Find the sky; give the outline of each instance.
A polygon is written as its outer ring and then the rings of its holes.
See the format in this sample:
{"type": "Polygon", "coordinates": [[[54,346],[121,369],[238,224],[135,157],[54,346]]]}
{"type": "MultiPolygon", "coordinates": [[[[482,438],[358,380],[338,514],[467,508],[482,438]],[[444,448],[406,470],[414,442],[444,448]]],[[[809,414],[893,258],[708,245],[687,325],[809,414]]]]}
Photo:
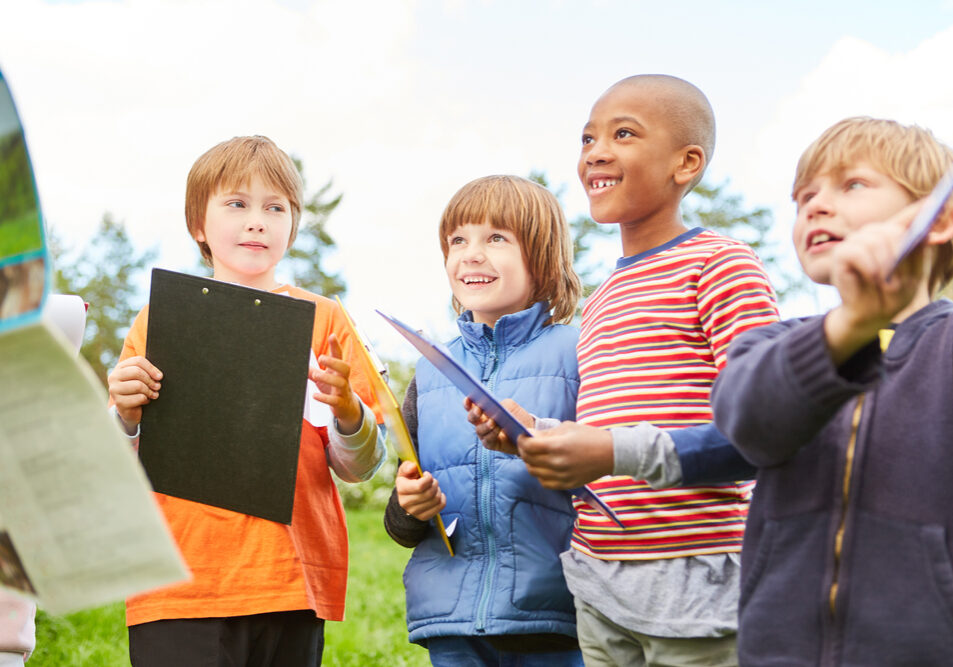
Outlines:
{"type": "MultiPolygon", "coordinates": [[[[437,229],[442,210],[457,188],[487,174],[541,171],[559,188],[569,218],[589,211],[575,172],[582,127],[596,98],[615,81],[636,73],[666,73],[690,80],[708,94],[717,118],[718,138],[707,179],[742,197],[746,207],[764,206],[773,212],[778,244],[793,259],[789,237],[794,210],[788,194],[799,153],[830,124],[850,115],[882,116],[929,127],[941,140],[953,144],[953,79],[940,73],[953,61],[953,0],[805,0],[801,2],[590,0],[351,0],[21,0],[0,3],[0,64],[21,114],[47,224],[69,247],[82,248],[107,212],[124,223],[137,248],[159,248],[158,267],[191,272],[199,255],[185,228],[183,205],[186,174],[196,158],[214,144],[236,135],[265,134],[302,162],[310,191],[329,181],[344,198],[328,224],[339,249],[327,261],[347,282],[346,306],[382,355],[412,360],[416,354],[372,311],[381,309],[443,340],[455,331],[437,229]]],[[[831,296],[822,292],[783,304],[784,315],[802,314],[824,306],[831,296]]],[[[609,273],[622,248],[615,242],[600,247],[600,265],[609,273]]],[[[148,276],[143,276],[142,301],[146,301],[148,276]]]]}

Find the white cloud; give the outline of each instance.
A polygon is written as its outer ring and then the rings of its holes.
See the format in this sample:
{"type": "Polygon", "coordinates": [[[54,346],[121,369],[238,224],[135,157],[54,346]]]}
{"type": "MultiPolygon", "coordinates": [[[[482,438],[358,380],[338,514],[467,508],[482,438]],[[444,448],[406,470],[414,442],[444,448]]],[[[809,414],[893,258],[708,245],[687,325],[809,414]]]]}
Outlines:
{"type": "MultiPolygon", "coordinates": [[[[867,42],[851,37],[843,37],[834,44],[816,67],[802,77],[795,91],[781,99],[762,127],[753,134],[750,153],[733,153],[735,160],[728,170],[736,175],[732,184],[745,192],[748,200],[773,208],[781,242],[790,247],[789,235],[795,212],[789,196],[797,161],[804,149],[829,126],[846,117],[860,115],[889,118],[930,128],[941,141],[953,145],[953,87],[946,78],[937,75],[941,63],[953,62],[953,28],[948,28],[923,42],[909,52],[889,53],[867,42]]],[[[813,299],[796,306],[794,310],[810,310],[817,306],[813,299]]],[[[826,291],[819,301],[823,305],[830,304],[834,295],[826,291]]]]}
{"type": "MultiPolygon", "coordinates": [[[[60,3],[22,0],[0,4],[0,62],[22,114],[47,219],[73,244],[84,242],[107,209],[125,223],[140,246],[161,245],[163,267],[188,270],[197,257],[182,215],[185,177],[194,159],[213,144],[238,134],[265,134],[304,161],[308,183],[315,188],[330,179],[345,198],[329,223],[340,250],[334,258],[350,287],[347,303],[370,336],[396,352],[406,348],[371,311],[377,306],[442,337],[450,333],[449,298],[436,233],[440,213],[451,195],[467,181],[491,173],[527,174],[532,167],[546,170],[553,184],[569,184],[564,200],[570,216],[587,209],[575,176],[579,130],[596,95],[647,57],[630,38],[626,18],[643,13],[617,2],[611,11],[621,15],[601,33],[570,44],[582,18],[591,19],[592,9],[558,2],[552,18],[555,43],[536,12],[524,17],[506,3],[400,0],[345,2],[302,0],[151,0],[60,3]],[[474,8],[499,10],[500,20],[522,21],[506,33],[526,37],[501,43],[480,24],[479,41],[441,30],[469,30],[474,8]],[[579,58],[575,69],[560,53],[598,46],[600,52],[579,58]]],[[[779,225],[787,225],[787,188],[798,154],[811,139],[834,120],[851,113],[887,114],[927,124],[948,141],[953,135],[950,88],[927,74],[950,60],[951,31],[943,31],[906,54],[892,54],[850,37],[836,43],[785,100],[763,99],[765,123],[741,128],[737,119],[757,117],[722,104],[718,111],[723,137],[716,156],[717,173],[731,175],[731,190],[743,192],[748,203],[774,206],[779,225]]],[[[726,79],[710,78],[708,94],[729,101],[740,76],[734,56],[708,47],[703,60],[726,79]]],[[[685,60],[666,61],[655,47],[650,50],[653,69],[683,71],[685,60]]]]}

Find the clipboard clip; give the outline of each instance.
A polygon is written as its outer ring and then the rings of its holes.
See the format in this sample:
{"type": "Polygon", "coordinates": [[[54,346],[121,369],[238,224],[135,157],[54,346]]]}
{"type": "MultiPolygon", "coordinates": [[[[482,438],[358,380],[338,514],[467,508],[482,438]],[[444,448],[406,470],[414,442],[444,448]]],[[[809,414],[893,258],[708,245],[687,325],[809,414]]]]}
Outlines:
{"type": "Polygon", "coordinates": [[[339,296],[335,294],[335,299],[350,324],[357,333],[360,343],[366,352],[375,372],[378,374],[385,384],[389,385],[389,373],[387,365],[382,361],[370,344],[364,341],[369,340],[365,333],[360,329],[345,308],[339,296]]]}

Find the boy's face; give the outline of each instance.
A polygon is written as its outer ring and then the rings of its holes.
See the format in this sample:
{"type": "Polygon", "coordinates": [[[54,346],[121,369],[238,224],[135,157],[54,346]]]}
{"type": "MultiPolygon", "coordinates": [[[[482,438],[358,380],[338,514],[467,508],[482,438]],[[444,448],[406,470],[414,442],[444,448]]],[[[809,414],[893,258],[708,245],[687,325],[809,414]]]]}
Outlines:
{"type": "Polygon", "coordinates": [[[266,185],[257,175],[233,191],[219,189],[209,199],[206,210],[204,229],[196,233],[196,241],[208,243],[211,253],[215,279],[263,289],[271,289],[276,286],[274,277],[275,267],[288,248],[292,224],[291,208],[287,196],[266,185]]]}
{"type": "Polygon", "coordinates": [[[600,223],[625,223],[642,221],[676,197],[672,177],[679,158],[672,133],[658,98],[647,85],[621,84],[610,89],[597,101],[583,130],[581,155],[578,164],[578,174],[589,198],[591,218],[600,223]]]}
{"type": "Polygon", "coordinates": [[[799,260],[806,274],[815,282],[830,285],[831,269],[831,255],[835,247],[854,231],[867,223],[886,220],[914,200],[908,192],[894,180],[866,162],[859,162],[843,170],[829,171],[816,175],[795,193],[797,215],[793,230],[793,239],[799,260]]]}
{"type": "Polygon", "coordinates": [[[463,308],[472,312],[474,321],[494,326],[497,320],[504,315],[514,313],[527,308],[533,292],[533,282],[523,258],[518,238],[513,232],[496,228],[486,222],[478,224],[466,224],[459,227],[448,236],[448,251],[445,266],[453,295],[463,308]]]}

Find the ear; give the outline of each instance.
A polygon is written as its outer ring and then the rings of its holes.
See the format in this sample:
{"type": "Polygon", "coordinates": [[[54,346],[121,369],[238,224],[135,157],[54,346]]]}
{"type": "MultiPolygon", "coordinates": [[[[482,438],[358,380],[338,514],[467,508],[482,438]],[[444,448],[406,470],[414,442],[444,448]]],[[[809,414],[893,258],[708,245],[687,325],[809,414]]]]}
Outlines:
{"type": "Polygon", "coordinates": [[[953,240],[953,208],[948,204],[931,228],[927,236],[927,244],[932,245],[940,245],[953,240]]]}
{"type": "Polygon", "coordinates": [[[676,165],[675,172],[673,177],[677,185],[686,185],[692,181],[697,175],[703,171],[706,161],[704,151],[701,146],[695,145],[687,145],[678,153],[679,159],[676,165]]]}
{"type": "Polygon", "coordinates": [[[202,243],[206,242],[206,238],[204,234],[204,230],[198,229],[193,236],[193,237],[196,242],[202,243]]]}

